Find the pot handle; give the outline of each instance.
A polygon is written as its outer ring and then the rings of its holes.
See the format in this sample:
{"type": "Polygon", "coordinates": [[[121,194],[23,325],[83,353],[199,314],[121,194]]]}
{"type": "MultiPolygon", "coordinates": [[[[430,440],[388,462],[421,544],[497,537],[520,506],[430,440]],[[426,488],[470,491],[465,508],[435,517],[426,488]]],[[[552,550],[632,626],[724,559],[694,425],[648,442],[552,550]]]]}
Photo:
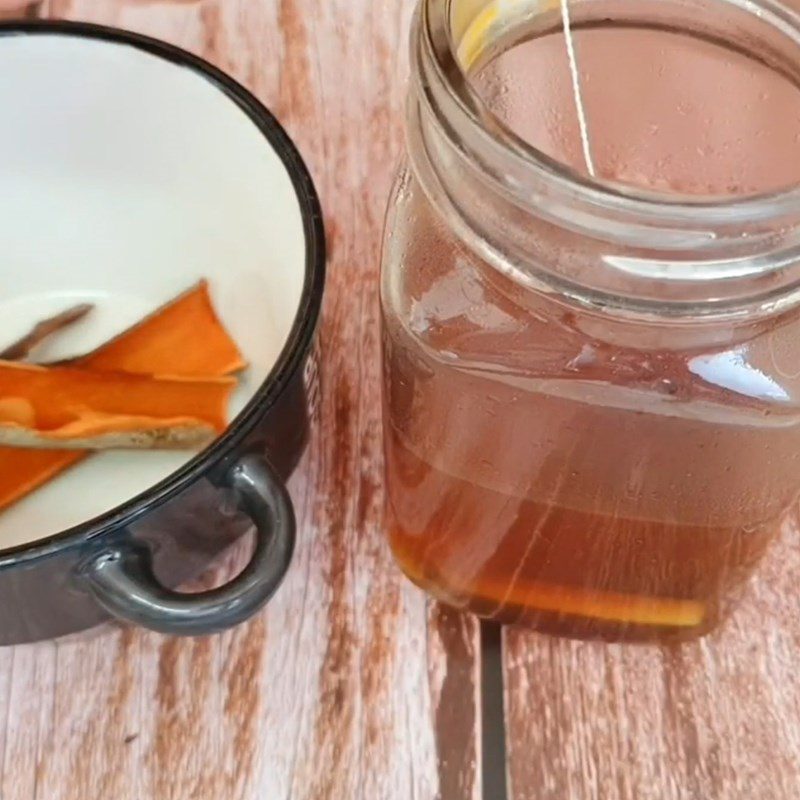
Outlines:
{"type": "Polygon", "coordinates": [[[94,555],[81,569],[81,577],[90,592],[102,607],[116,617],[165,634],[187,636],[212,634],[238,625],[256,613],[276,592],[290,565],[295,543],[295,518],[290,498],[281,480],[263,457],[248,455],[239,460],[227,473],[221,485],[235,489],[240,509],[252,519],[256,529],[256,544],[252,558],[241,574],[224,586],[196,594],[181,593],[164,587],[154,575],[150,550],[145,546],[130,540],[117,543],[94,555]]]}

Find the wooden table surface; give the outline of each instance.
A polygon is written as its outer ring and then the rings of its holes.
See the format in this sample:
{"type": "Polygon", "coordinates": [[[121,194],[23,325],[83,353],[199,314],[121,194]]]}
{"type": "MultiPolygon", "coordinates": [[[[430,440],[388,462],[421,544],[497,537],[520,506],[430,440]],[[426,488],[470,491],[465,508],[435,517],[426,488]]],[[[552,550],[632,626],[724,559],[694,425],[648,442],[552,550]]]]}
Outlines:
{"type": "MultiPolygon", "coordinates": [[[[0,799],[9,800],[452,800],[780,800],[800,798],[800,592],[795,591],[800,563],[797,535],[775,547],[741,610],[724,631],[698,644],[679,648],[613,646],[555,640],[519,631],[502,632],[429,602],[395,570],[382,535],[377,288],[379,236],[393,165],[400,150],[407,35],[413,0],[216,0],[152,3],[129,0],[51,0],[28,8],[26,14],[91,20],[145,32],[197,52],[237,77],[272,108],[298,143],[322,195],[330,244],[330,276],[322,333],[323,392],[321,429],[293,485],[300,521],[300,542],[289,580],[267,610],[241,629],[215,638],[182,641],[111,626],[73,639],[0,650],[0,799]]],[[[240,554],[233,553],[209,582],[234,569],[240,554]]]]}

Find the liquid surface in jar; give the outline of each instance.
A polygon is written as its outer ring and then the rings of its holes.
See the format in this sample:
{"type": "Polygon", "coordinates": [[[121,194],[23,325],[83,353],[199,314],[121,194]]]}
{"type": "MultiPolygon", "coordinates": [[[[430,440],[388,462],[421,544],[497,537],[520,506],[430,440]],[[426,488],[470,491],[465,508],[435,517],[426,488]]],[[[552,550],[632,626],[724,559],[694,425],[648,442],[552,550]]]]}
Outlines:
{"type": "Polygon", "coordinates": [[[573,24],[571,32],[579,92],[577,98],[565,38],[561,32],[522,42],[499,55],[474,76],[473,84],[490,109],[517,135],[552,158],[585,174],[587,170],[576,105],[582,103],[589,149],[598,178],[669,192],[693,195],[740,195],[781,189],[800,182],[800,89],[787,77],[748,54],[679,31],[605,27],[582,28],[573,24]]]}
{"type": "MultiPolygon", "coordinates": [[[[504,622],[523,622],[554,633],[613,639],[689,638],[712,629],[728,613],[770,543],[791,523],[800,480],[800,382],[794,365],[800,363],[800,333],[794,320],[783,320],[754,338],[723,350],[674,349],[667,344],[644,350],[607,342],[597,330],[590,336],[569,311],[519,306],[482,276],[486,269],[453,240],[420,192],[400,188],[397,213],[412,221],[406,240],[387,245],[387,258],[403,258],[402,287],[383,285],[388,532],[398,561],[411,579],[449,603],[504,622]]],[[[576,45],[597,169],[606,178],[706,195],[760,191],[800,179],[800,92],[757,62],[709,43],[665,31],[577,31],[576,45]],[[639,72],[648,74],[647,107],[634,100],[620,123],[624,92],[603,67],[631,72],[631,60],[641,59],[639,72]],[[709,98],[735,90],[745,117],[736,117],[728,103],[712,109],[709,98]],[[612,107],[598,114],[601,92],[611,92],[612,107]],[[769,141],[769,152],[759,152],[753,140],[769,141]],[[605,125],[617,125],[615,134],[604,136],[605,125]],[[686,103],[690,120],[679,119],[686,103]],[[709,119],[699,128],[696,113],[709,119]],[[779,113],[784,126],[772,127],[779,113]]],[[[563,40],[554,35],[520,45],[485,68],[477,83],[513,128],[551,155],[580,169],[584,164],[563,40]]]]}

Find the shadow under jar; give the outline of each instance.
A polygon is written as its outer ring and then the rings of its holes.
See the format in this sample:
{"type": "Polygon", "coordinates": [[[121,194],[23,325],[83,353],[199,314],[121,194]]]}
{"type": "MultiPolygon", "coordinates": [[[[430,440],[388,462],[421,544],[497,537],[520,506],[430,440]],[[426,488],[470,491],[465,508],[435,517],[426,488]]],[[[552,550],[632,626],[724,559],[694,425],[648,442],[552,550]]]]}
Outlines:
{"type": "Polygon", "coordinates": [[[771,542],[793,524],[800,474],[800,18],[778,2],[725,0],[574,0],[569,6],[577,75],[571,75],[561,7],[522,0],[492,3],[422,0],[414,29],[407,154],[390,200],[382,275],[388,533],[396,558],[410,579],[448,603],[503,622],[522,622],[558,634],[616,640],[685,639],[705,634],[726,617],[771,542]],[[585,112],[586,136],[582,138],[578,106],[585,112]]]}

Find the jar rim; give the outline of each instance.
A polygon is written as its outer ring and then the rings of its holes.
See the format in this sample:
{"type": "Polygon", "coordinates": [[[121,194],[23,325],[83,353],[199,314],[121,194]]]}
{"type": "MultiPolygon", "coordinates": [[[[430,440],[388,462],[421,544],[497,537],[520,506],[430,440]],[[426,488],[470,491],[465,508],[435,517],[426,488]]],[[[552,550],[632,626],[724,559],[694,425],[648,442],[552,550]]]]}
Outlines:
{"type": "MultiPolygon", "coordinates": [[[[588,206],[638,219],[688,225],[692,227],[726,225],[767,220],[797,215],[800,210],[800,184],[773,191],[742,195],[698,196],[661,192],[586,175],[570,166],[553,158],[512,131],[488,106],[472,85],[457,52],[449,20],[452,0],[421,0],[422,29],[433,67],[457,112],[488,149],[546,183],[549,189],[559,194],[570,195],[588,206]]],[[[715,0],[756,17],[793,41],[800,57],[800,14],[777,0],[715,0]]]]}
{"type": "MultiPolygon", "coordinates": [[[[800,308],[800,185],[761,195],[716,198],[670,195],[590,179],[521,141],[486,108],[458,58],[456,36],[450,27],[454,0],[419,0],[412,42],[412,76],[414,87],[409,103],[408,151],[413,169],[430,201],[461,240],[484,261],[523,287],[564,299],[569,304],[628,319],[714,322],[771,317],[800,308]]],[[[730,18],[716,14],[716,6],[726,7],[734,21],[730,35],[718,39],[748,52],[755,47],[763,63],[782,72],[800,87],[800,14],[783,5],[783,0],[640,0],[649,16],[641,24],[661,19],[669,29],[716,33],[730,18]],[[714,5],[715,15],[690,16],[704,3],[714,5]]],[[[630,22],[629,4],[623,0],[572,0],[582,22],[602,6],[602,24],[613,25],[620,19],[630,22]],[[613,2],[614,15],[604,12],[613,2]]],[[[491,0],[496,3],[519,3],[540,13],[537,0],[491,0]]],[[[552,8],[537,21],[557,30],[552,8]]]]}

